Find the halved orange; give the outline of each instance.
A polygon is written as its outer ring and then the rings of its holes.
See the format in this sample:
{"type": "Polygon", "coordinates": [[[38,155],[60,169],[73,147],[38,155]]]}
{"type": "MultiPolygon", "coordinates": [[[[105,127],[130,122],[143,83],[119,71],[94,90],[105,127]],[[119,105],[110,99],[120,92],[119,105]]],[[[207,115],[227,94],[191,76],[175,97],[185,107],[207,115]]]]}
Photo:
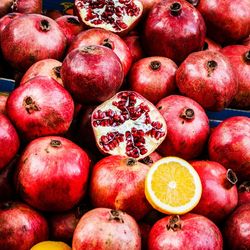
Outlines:
{"type": "Polygon", "coordinates": [[[31,248],[30,250],[71,250],[71,247],[66,244],[66,243],[58,241],[43,241],[39,243],[38,243],[31,248]]]}
{"type": "Polygon", "coordinates": [[[202,187],[200,179],[198,174],[192,166],[192,165],[183,159],[176,157],[164,157],[152,165],[147,175],[145,183],[145,194],[147,199],[152,206],[157,210],[163,213],[168,214],[183,214],[188,212],[192,210],[198,203],[201,197],[202,191],[202,187]]]}

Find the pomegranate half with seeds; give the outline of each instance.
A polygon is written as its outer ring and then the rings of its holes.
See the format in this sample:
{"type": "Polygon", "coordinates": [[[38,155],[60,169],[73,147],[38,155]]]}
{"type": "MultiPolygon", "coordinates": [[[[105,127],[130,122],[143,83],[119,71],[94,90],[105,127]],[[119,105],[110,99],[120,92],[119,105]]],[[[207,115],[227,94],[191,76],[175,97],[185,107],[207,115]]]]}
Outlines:
{"type": "Polygon", "coordinates": [[[155,106],[135,91],[121,91],[111,98],[99,106],[93,111],[91,119],[92,125],[96,140],[97,145],[102,152],[108,154],[125,156],[138,159],[144,158],[153,152],[162,142],[166,136],[167,132],[166,122],[155,106]]]}

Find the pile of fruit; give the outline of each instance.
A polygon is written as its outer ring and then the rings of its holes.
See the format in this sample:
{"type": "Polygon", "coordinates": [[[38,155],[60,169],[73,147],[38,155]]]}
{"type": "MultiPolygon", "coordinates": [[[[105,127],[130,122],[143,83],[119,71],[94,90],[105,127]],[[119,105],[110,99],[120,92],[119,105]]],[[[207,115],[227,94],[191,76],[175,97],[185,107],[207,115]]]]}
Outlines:
{"type": "Polygon", "coordinates": [[[0,93],[0,250],[93,250],[168,250],[195,250],[250,249],[250,116],[234,116],[226,119],[216,127],[210,127],[207,111],[221,111],[228,107],[245,110],[246,115],[250,109],[250,0],[244,0],[91,0],[76,0],[71,3],[62,3],[66,10],[42,10],[42,0],[0,0],[0,77],[15,79],[16,85],[12,93],[0,93]]]}

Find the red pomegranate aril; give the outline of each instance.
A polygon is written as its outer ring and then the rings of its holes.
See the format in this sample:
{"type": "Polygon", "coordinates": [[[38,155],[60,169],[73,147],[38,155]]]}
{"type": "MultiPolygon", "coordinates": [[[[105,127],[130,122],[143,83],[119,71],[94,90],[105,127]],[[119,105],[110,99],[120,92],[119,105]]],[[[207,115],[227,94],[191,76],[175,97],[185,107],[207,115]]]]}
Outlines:
{"type": "Polygon", "coordinates": [[[247,181],[243,182],[240,186],[239,184],[238,191],[238,206],[242,205],[246,203],[250,203],[250,181],[247,181]]]}

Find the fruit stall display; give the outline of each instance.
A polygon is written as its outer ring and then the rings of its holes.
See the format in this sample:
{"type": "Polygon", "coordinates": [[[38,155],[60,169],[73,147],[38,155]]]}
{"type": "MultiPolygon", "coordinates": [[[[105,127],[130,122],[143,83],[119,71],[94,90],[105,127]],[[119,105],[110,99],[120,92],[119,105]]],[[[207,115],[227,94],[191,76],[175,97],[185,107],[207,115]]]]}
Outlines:
{"type": "Polygon", "coordinates": [[[77,0],[73,1],[25,0],[1,0],[0,7],[0,250],[7,250],[157,250],[233,250],[250,249],[250,0],[77,0]]]}

